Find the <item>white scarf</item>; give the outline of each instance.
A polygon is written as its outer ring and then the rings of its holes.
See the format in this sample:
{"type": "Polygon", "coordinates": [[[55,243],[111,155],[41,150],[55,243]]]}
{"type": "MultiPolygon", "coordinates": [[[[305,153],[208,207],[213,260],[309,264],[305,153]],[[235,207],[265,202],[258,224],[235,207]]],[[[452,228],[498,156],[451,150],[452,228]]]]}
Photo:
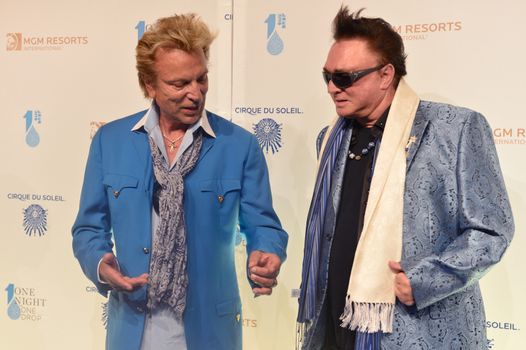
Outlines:
{"type": "Polygon", "coordinates": [[[364,218],[364,224],[357,247],[347,293],[345,310],[341,318],[343,327],[368,333],[381,332],[388,333],[392,332],[395,300],[394,283],[394,274],[387,265],[389,260],[400,261],[402,249],[403,206],[406,166],[406,148],[420,99],[401,78],[391,105],[376,162],[364,218]]]}

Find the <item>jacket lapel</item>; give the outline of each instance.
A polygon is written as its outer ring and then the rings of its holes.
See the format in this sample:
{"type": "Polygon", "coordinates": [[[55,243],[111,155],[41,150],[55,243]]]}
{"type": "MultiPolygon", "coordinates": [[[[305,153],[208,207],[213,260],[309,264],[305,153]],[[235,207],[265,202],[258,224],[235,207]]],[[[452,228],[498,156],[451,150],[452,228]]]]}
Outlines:
{"type": "Polygon", "coordinates": [[[203,140],[201,148],[200,156],[198,162],[201,162],[202,160],[208,152],[213,146],[215,142],[215,138],[205,133],[203,135],[203,140]]]}
{"type": "Polygon", "coordinates": [[[385,189],[385,185],[392,173],[397,174],[401,166],[403,170],[403,164],[395,162],[393,168],[393,161],[398,153],[403,151],[410,133],[420,100],[417,95],[413,92],[403,79],[401,79],[392,102],[375,167],[368,200],[364,217],[364,224],[362,232],[367,232],[369,224],[375,213],[379,202],[385,189]]]}
{"type": "Polygon", "coordinates": [[[148,139],[148,135],[142,128],[139,130],[131,131],[131,140],[135,150],[138,157],[137,165],[142,164],[144,165],[143,177],[146,191],[153,191],[153,172],[150,147],[148,139]]]}
{"type": "Polygon", "coordinates": [[[151,153],[148,140],[148,136],[146,132],[142,130],[131,131],[131,139],[138,156],[141,163],[146,163],[150,157],[151,153]]]}
{"type": "Polygon", "coordinates": [[[215,137],[209,134],[203,130],[203,142],[201,148],[200,156],[198,162],[199,162],[205,157],[208,152],[213,146],[216,140],[216,138],[219,133],[219,128],[214,117],[212,113],[206,111],[206,115],[202,117],[208,118],[207,119],[208,124],[212,130],[215,137]]]}

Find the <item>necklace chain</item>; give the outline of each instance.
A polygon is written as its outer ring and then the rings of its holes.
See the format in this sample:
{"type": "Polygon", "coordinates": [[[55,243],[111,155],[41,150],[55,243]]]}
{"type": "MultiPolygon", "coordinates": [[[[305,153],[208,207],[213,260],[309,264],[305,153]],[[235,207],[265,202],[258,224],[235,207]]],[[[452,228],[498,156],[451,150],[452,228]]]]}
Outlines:
{"type": "Polygon", "coordinates": [[[359,161],[362,159],[375,147],[376,144],[377,143],[372,141],[367,144],[367,147],[362,149],[360,154],[356,154],[351,151],[349,151],[348,155],[349,159],[359,161]]]}
{"type": "Polygon", "coordinates": [[[168,147],[169,147],[169,152],[173,152],[174,151],[176,147],[175,144],[179,141],[184,137],[184,133],[180,136],[173,140],[172,140],[162,133],[163,138],[167,140],[170,144],[168,147]]]}

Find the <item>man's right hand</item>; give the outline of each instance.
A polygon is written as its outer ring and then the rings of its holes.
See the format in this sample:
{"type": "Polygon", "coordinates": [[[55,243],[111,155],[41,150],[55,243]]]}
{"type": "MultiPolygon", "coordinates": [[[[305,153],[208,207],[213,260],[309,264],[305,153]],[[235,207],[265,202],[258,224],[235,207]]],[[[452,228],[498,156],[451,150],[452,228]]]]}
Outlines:
{"type": "Polygon", "coordinates": [[[99,277],[113,289],[119,291],[132,292],[140,288],[148,283],[148,274],[145,273],[137,277],[128,277],[121,274],[116,258],[112,253],[106,253],[101,260],[99,267],[99,277]]]}

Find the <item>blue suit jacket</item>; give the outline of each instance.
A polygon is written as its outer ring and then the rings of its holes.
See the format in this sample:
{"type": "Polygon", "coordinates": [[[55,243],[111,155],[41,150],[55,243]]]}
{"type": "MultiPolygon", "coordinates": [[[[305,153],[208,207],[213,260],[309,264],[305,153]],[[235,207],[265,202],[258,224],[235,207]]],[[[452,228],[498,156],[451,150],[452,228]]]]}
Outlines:
{"type": "MultiPolygon", "coordinates": [[[[255,137],[243,129],[207,111],[208,118],[216,139],[205,134],[199,160],[192,172],[185,177],[184,206],[187,231],[188,275],[187,304],[184,316],[185,331],[188,349],[241,349],[241,307],[234,261],[235,230],[238,223],[247,240],[247,251],[260,250],[276,254],[284,261],[287,238],[273,209],[266,163],[255,137]],[[225,197],[221,202],[217,196],[225,197]]],[[[87,164],[78,215],[72,230],[74,253],[86,275],[105,296],[108,291],[107,286],[98,282],[97,267],[102,255],[113,250],[112,234],[118,261],[123,275],[136,276],[149,271],[151,245],[151,226],[152,194],[154,179],[148,136],[144,130],[130,131],[146,112],[144,111],[107,124],[100,129],[92,141],[87,164]]],[[[147,286],[132,293],[110,292],[106,348],[127,350],[140,348],[146,312],[147,286]]]]}
{"type": "MultiPolygon", "coordinates": [[[[420,349],[424,350],[487,349],[484,308],[478,281],[502,257],[512,238],[514,228],[511,210],[499,165],[491,129],[482,115],[471,110],[444,104],[420,101],[410,135],[417,141],[408,148],[404,200],[402,265],[410,281],[416,305],[409,308],[397,301],[395,309],[393,332],[382,336],[382,349],[390,350],[420,349]]],[[[332,201],[326,212],[323,236],[329,238],[322,242],[319,281],[315,320],[308,326],[303,345],[304,350],[322,349],[325,335],[325,317],[328,264],[333,231],[339,205],[339,198],[350,135],[348,131],[347,142],[343,142],[333,171],[334,179],[331,190],[332,201]]]]}

